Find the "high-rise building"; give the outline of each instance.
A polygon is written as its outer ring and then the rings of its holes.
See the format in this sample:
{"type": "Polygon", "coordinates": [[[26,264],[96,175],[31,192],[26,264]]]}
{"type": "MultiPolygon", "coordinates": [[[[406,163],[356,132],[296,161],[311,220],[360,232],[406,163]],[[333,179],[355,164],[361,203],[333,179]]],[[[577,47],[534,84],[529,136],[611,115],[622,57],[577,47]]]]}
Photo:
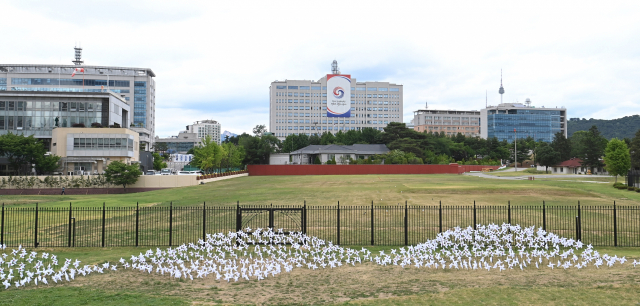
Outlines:
{"type": "Polygon", "coordinates": [[[414,130],[419,132],[444,133],[448,136],[454,136],[460,133],[463,135],[471,137],[476,136],[480,136],[480,111],[474,111],[441,110],[421,109],[414,112],[413,127],[414,130]]]}
{"type": "Polygon", "coordinates": [[[140,140],[148,149],[155,136],[155,74],[151,69],[145,68],[118,67],[114,66],[86,66],[81,58],[82,49],[76,47],[74,65],[46,65],[24,64],[0,64],[0,91],[17,92],[25,91],[32,92],[104,92],[108,91],[118,95],[128,103],[131,107],[128,120],[131,128],[140,134],[140,140]]]}
{"type": "Polygon", "coordinates": [[[512,103],[503,103],[496,106],[490,106],[480,111],[481,115],[481,137],[486,139],[495,137],[500,141],[505,140],[512,142],[516,139],[524,139],[528,137],[532,137],[537,141],[551,142],[557,132],[562,132],[567,138],[567,121],[566,108],[548,108],[531,106],[528,98],[526,104],[512,103]]]}
{"type": "Polygon", "coordinates": [[[131,110],[129,104],[119,95],[112,92],[53,92],[31,91],[0,91],[0,135],[9,133],[33,136],[41,140],[47,149],[51,149],[52,131],[57,127],[63,128],[78,127],[128,127],[131,110]]]}
{"type": "MultiPolygon", "coordinates": [[[[403,86],[387,82],[357,82],[355,78],[350,78],[351,85],[350,92],[350,117],[327,117],[327,75],[317,81],[305,80],[289,80],[272,82],[270,88],[270,112],[269,131],[282,140],[291,134],[321,134],[325,132],[336,133],[340,131],[359,130],[366,127],[382,130],[389,122],[403,122],[403,86]]],[[[340,74],[335,60],[331,67],[334,74],[340,74]]]]}
{"type": "Polygon", "coordinates": [[[214,120],[204,120],[200,121],[196,121],[194,124],[186,126],[187,132],[197,134],[197,138],[203,139],[207,136],[210,136],[212,140],[214,140],[217,144],[221,144],[221,124],[214,120]]]}

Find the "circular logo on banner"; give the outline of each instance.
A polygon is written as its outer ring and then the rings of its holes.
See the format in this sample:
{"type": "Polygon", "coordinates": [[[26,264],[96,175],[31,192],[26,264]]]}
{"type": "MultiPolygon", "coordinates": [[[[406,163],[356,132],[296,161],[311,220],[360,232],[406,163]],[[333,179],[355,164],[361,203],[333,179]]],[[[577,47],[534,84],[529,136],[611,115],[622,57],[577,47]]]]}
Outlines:
{"type": "Polygon", "coordinates": [[[339,99],[343,97],[344,95],[344,89],[340,87],[335,87],[333,91],[334,96],[339,99]]]}

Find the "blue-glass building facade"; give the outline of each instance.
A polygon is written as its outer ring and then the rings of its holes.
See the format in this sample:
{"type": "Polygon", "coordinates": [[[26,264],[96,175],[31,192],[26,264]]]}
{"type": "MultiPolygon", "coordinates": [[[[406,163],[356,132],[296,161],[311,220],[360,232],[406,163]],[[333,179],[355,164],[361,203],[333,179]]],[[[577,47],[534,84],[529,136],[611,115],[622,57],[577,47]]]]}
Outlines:
{"type": "Polygon", "coordinates": [[[538,108],[527,106],[520,104],[500,104],[499,106],[486,108],[481,111],[481,134],[483,138],[496,138],[500,141],[505,140],[512,142],[516,139],[524,139],[528,137],[532,137],[537,141],[551,142],[557,132],[561,132],[567,137],[566,109],[562,108],[538,108]]]}

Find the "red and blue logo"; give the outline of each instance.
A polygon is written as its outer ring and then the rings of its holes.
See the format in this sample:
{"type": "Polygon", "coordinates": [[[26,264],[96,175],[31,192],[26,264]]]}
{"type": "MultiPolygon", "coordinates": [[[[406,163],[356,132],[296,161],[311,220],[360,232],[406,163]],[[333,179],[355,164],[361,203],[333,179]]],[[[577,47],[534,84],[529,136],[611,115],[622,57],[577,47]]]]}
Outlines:
{"type": "Polygon", "coordinates": [[[333,94],[335,97],[336,98],[341,99],[339,98],[343,98],[344,94],[344,89],[340,87],[335,87],[333,90],[333,94]]]}

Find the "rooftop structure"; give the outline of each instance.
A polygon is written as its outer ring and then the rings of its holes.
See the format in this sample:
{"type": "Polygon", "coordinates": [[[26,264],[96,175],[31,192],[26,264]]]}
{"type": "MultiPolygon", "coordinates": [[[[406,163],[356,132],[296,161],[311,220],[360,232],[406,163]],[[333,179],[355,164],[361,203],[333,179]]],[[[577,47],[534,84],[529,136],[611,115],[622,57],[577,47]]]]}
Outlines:
{"type": "Polygon", "coordinates": [[[442,133],[449,136],[454,136],[459,133],[466,136],[480,136],[480,111],[437,110],[425,109],[421,109],[414,111],[413,128],[414,130],[419,132],[442,133]]]}

